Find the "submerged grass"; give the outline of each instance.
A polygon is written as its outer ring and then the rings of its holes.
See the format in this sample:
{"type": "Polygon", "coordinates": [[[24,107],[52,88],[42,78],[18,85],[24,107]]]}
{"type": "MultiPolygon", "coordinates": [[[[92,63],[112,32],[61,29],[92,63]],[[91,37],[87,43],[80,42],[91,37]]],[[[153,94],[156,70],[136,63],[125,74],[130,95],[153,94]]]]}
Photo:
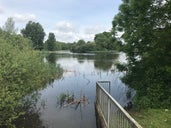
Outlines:
{"type": "Polygon", "coordinates": [[[139,112],[133,110],[129,112],[138,123],[144,128],[171,128],[171,109],[149,109],[147,110],[142,110],[139,112]]]}

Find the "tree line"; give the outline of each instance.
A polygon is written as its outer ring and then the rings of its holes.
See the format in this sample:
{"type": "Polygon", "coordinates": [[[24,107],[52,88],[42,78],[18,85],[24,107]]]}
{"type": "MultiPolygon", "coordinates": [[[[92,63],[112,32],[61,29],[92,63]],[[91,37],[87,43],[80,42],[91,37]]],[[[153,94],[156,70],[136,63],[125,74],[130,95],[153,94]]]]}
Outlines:
{"type": "MultiPolygon", "coordinates": [[[[96,34],[93,41],[88,41],[86,42],[85,40],[81,39],[77,41],[70,43],[57,41],[53,32],[50,32],[46,41],[44,41],[45,33],[43,28],[41,24],[38,22],[29,21],[26,25],[21,31],[21,33],[24,37],[28,38],[32,41],[32,45],[34,49],[39,50],[46,50],[50,51],[63,50],[69,50],[73,52],[84,52],[99,51],[116,50],[117,48],[116,38],[113,37],[111,32],[104,32],[96,34]]],[[[17,30],[15,28],[15,23],[12,18],[8,18],[3,28],[3,30],[4,30],[11,33],[16,33],[17,30]]]]}

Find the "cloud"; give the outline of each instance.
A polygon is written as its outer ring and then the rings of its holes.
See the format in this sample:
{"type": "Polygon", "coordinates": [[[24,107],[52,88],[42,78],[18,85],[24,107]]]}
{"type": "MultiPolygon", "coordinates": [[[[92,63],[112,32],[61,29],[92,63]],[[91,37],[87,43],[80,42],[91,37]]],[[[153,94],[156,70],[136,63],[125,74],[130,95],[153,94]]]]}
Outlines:
{"type": "Polygon", "coordinates": [[[61,21],[56,24],[56,29],[59,31],[66,33],[72,32],[76,32],[77,31],[74,25],[67,21],[61,21]]]}
{"type": "Polygon", "coordinates": [[[84,31],[86,35],[87,34],[95,34],[103,32],[103,31],[107,29],[103,26],[99,26],[97,25],[95,26],[90,26],[86,27],[84,31]]]}
{"type": "Polygon", "coordinates": [[[86,41],[92,41],[94,38],[95,34],[100,33],[107,30],[105,27],[99,25],[93,26],[87,26],[81,27],[78,25],[74,25],[68,21],[59,21],[61,22],[57,22],[57,23],[54,30],[51,31],[55,34],[57,40],[59,41],[66,42],[72,42],[77,41],[81,39],[84,39],[86,41]]]}
{"type": "MultiPolygon", "coordinates": [[[[5,12],[4,6],[0,5],[0,14],[6,13],[5,12]]],[[[1,3],[0,2],[0,4],[1,4],[1,3]]]]}
{"type": "Polygon", "coordinates": [[[25,22],[32,21],[36,19],[36,16],[33,14],[27,14],[29,13],[25,14],[20,14],[16,13],[16,15],[15,13],[13,17],[16,22],[25,22]]]}
{"type": "Polygon", "coordinates": [[[2,8],[0,5],[0,14],[3,14],[4,12],[3,6],[2,8]]]}
{"type": "Polygon", "coordinates": [[[68,33],[63,32],[56,30],[58,31],[53,31],[55,34],[57,40],[59,41],[68,42],[72,42],[76,40],[77,40],[77,35],[75,33],[71,32],[66,32],[68,33]]]}
{"type": "Polygon", "coordinates": [[[78,40],[78,31],[79,31],[78,27],[67,21],[60,21],[56,23],[55,28],[52,32],[54,32],[56,36],[56,39],[60,41],[68,42],[72,42],[76,40],[78,40]]]}

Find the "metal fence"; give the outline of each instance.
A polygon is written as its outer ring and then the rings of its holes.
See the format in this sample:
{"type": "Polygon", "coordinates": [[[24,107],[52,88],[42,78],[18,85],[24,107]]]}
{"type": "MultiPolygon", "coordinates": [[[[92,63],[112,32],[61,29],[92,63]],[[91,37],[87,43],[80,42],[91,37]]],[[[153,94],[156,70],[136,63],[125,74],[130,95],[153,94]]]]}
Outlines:
{"type": "Polygon", "coordinates": [[[103,119],[106,128],[142,128],[125,110],[123,108],[109,93],[110,93],[110,82],[108,81],[100,81],[96,83],[96,107],[98,107],[101,112],[103,119]],[[107,92],[102,85],[104,85],[105,83],[108,87],[109,91],[107,92]]]}

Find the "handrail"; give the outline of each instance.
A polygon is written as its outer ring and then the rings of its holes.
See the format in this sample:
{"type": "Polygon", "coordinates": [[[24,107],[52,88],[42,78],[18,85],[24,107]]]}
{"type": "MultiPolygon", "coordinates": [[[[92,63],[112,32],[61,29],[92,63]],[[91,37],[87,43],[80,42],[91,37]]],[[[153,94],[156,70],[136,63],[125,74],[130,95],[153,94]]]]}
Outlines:
{"type": "Polygon", "coordinates": [[[100,107],[102,115],[103,118],[107,128],[142,128],[127,112],[110,94],[99,84],[102,83],[111,83],[108,81],[100,81],[96,83],[96,104],[100,107]]]}

